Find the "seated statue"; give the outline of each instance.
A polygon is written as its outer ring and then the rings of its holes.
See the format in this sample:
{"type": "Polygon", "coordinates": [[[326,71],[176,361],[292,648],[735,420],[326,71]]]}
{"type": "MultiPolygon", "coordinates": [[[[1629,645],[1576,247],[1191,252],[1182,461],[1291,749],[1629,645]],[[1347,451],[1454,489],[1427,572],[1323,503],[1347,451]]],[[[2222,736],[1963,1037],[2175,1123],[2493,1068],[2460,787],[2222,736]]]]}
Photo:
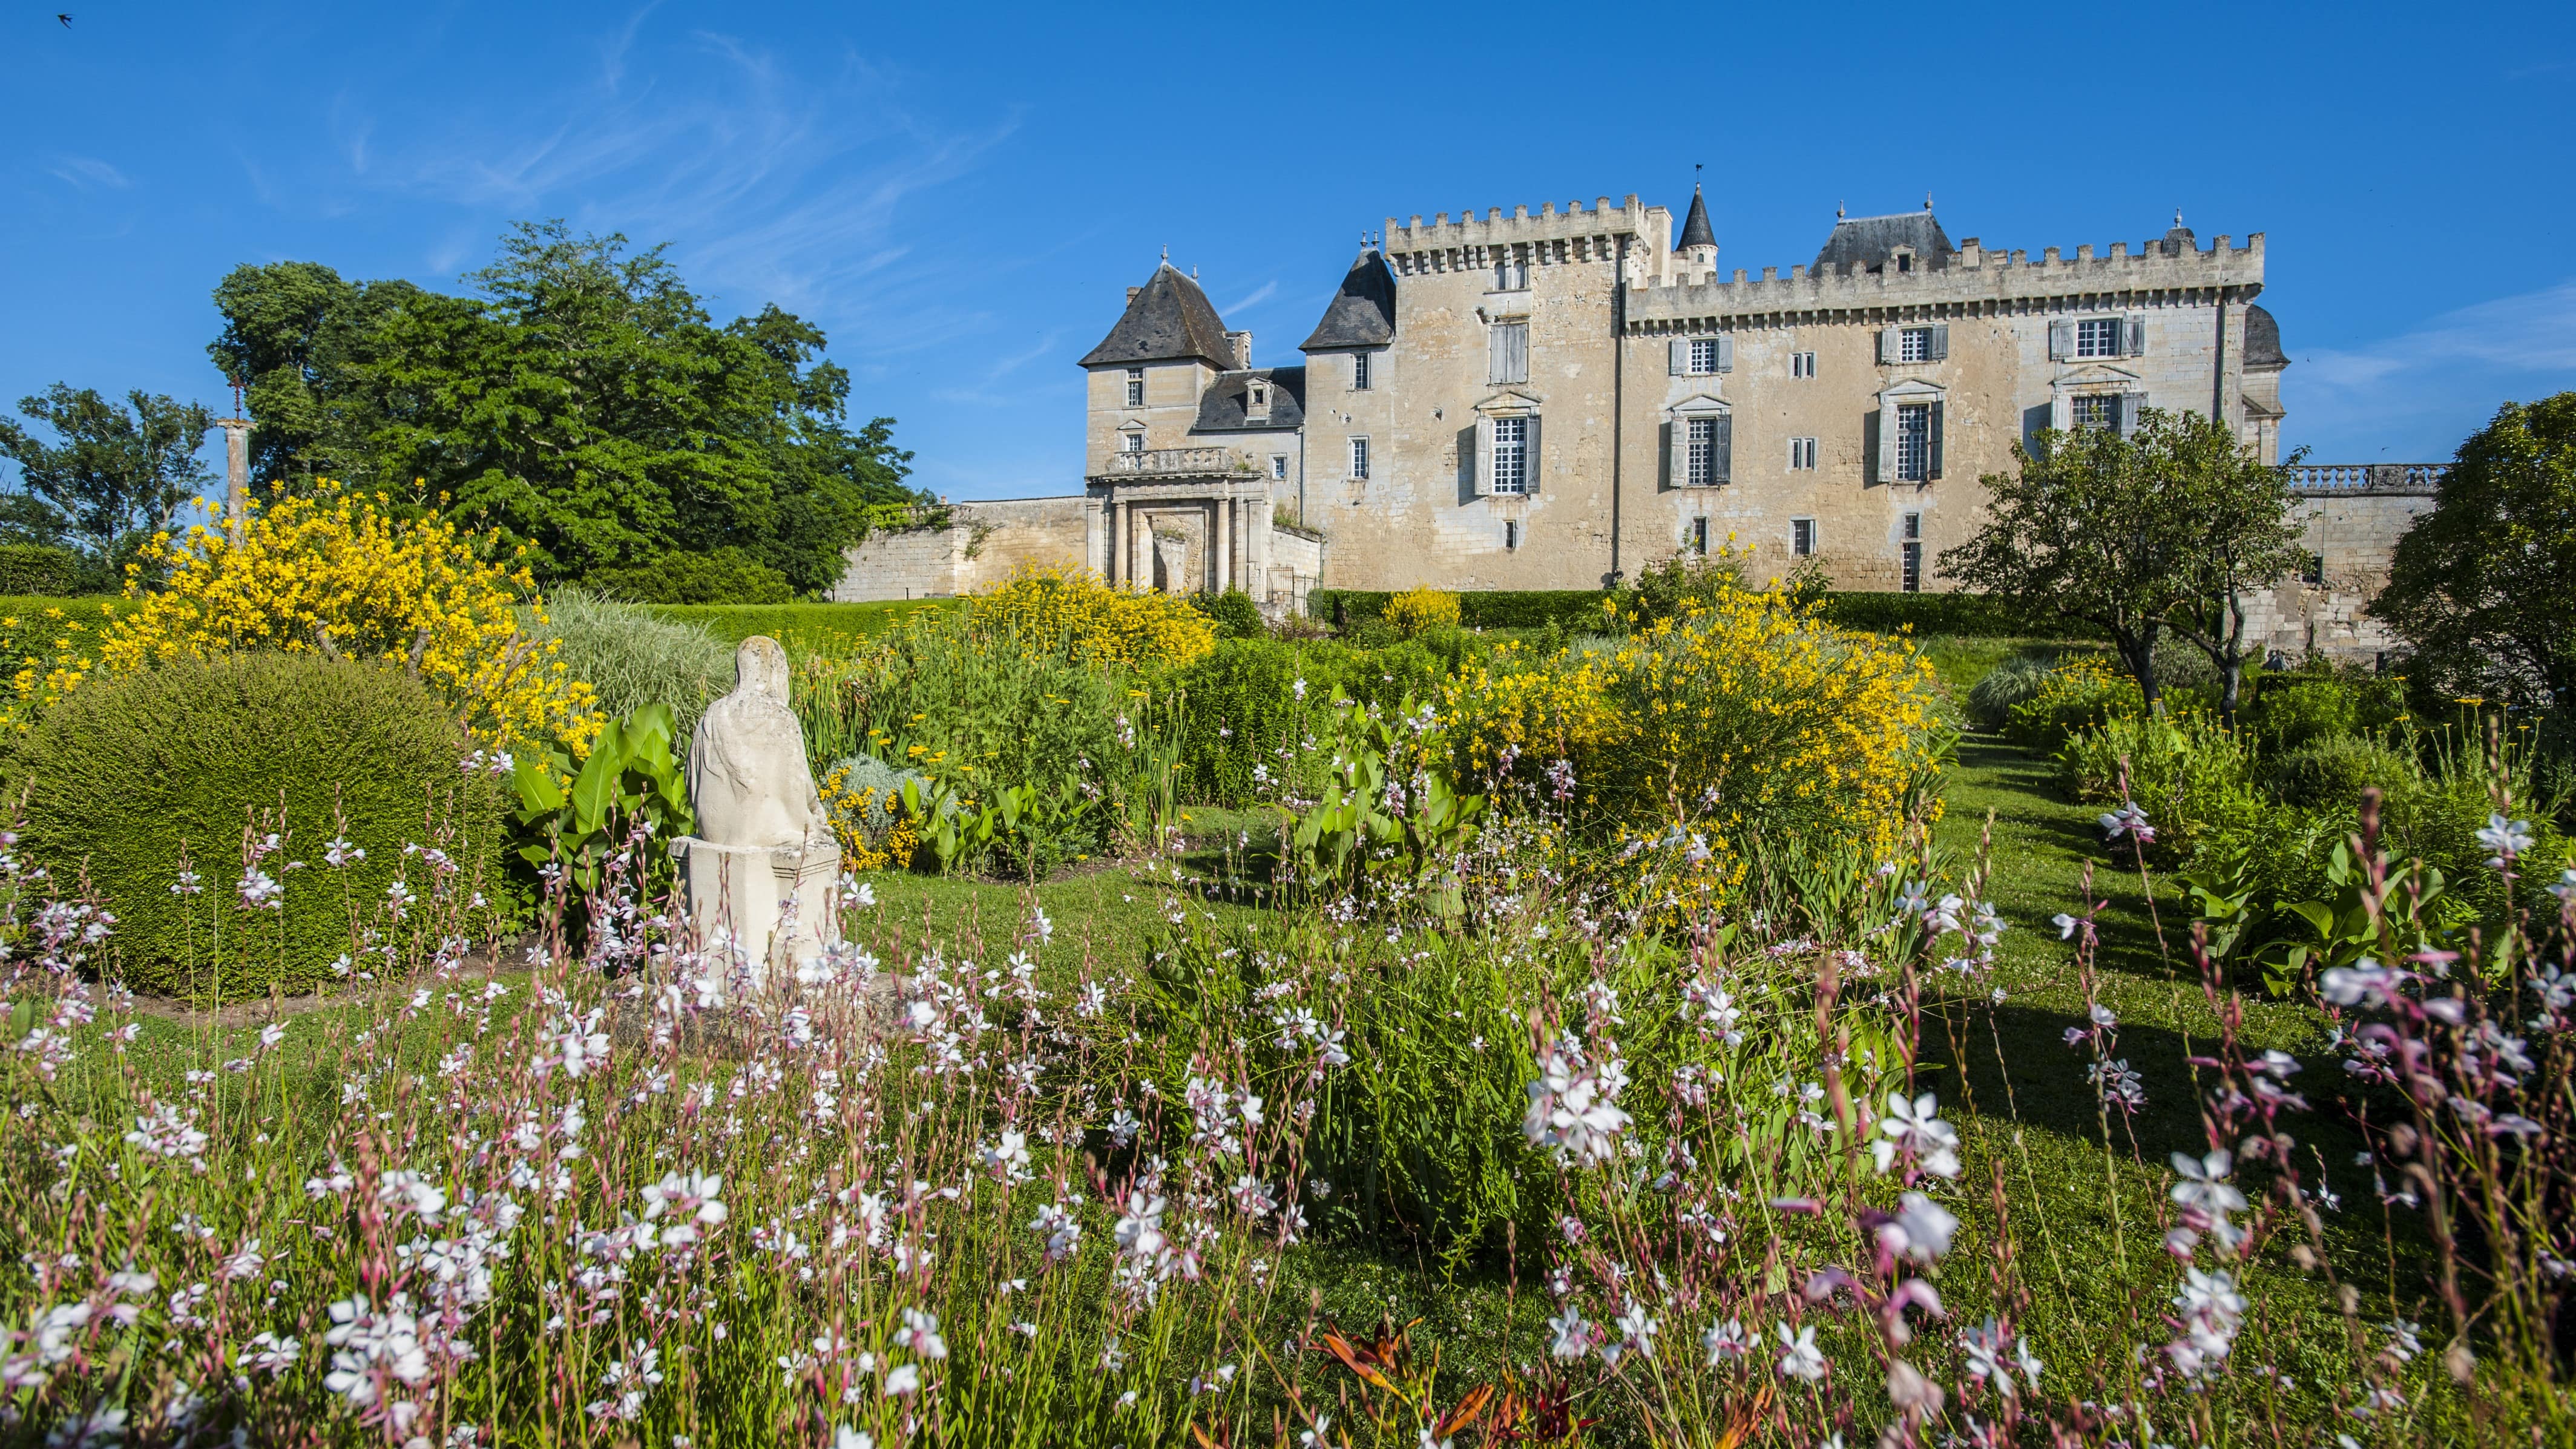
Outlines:
{"type": "Polygon", "coordinates": [[[684,862],[692,924],[705,942],[727,941],[741,953],[756,985],[772,966],[808,962],[840,939],[837,891],[839,849],[811,773],[800,723],[790,706],[787,658],[779,643],[765,635],[745,639],[737,651],[735,690],[710,706],[696,729],[686,769],[697,833],[673,844],[684,862]],[[791,904],[795,920],[783,922],[791,904]]]}

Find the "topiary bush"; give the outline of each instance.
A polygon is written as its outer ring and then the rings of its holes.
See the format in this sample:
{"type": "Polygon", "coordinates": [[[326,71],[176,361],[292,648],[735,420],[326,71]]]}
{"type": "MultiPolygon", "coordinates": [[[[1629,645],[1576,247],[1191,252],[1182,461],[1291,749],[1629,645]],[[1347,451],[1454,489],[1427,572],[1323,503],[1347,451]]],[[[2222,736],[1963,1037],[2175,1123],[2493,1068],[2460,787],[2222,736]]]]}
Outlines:
{"type": "Polygon", "coordinates": [[[8,789],[25,794],[24,849],[66,882],[84,876],[119,922],[111,946],[116,971],[135,989],[202,999],[306,992],[329,978],[356,931],[379,919],[397,880],[428,910],[442,881],[436,863],[404,853],[412,843],[446,852],[457,900],[495,889],[494,856],[502,836],[501,783],[489,773],[459,768],[472,744],[444,700],[396,668],[302,654],[259,652],[200,659],[185,657],[85,685],[48,710],[10,758],[8,789]],[[246,837],[278,836],[279,845],[246,868],[246,837]],[[337,837],[366,853],[337,867],[325,859],[337,837]],[[269,904],[252,904],[269,881],[281,887],[269,904]],[[183,868],[195,872],[197,890],[180,893],[183,868]]]}

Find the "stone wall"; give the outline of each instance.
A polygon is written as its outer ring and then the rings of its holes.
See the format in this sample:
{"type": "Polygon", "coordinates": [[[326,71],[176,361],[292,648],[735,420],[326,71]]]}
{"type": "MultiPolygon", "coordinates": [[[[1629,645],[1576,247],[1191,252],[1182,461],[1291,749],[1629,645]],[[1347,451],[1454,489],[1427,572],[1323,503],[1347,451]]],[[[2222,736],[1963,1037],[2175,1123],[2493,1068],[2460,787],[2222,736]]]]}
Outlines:
{"type": "Polygon", "coordinates": [[[830,595],[835,602],[866,602],[949,596],[988,590],[1023,566],[1073,568],[1086,567],[1085,499],[1077,496],[987,501],[952,507],[947,527],[877,533],[845,552],[845,575],[830,595]]]}
{"type": "Polygon", "coordinates": [[[2264,650],[2295,660],[2312,651],[2343,659],[2369,663],[2403,645],[2385,626],[2363,616],[2364,609],[2386,584],[2396,539],[2436,501],[2430,488],[2374,488],[2303,496],[2300,506],[2307,546],[2319,561],[2312,581],[2294,580],[2248,597],[2248,635],[2263,641],[2264,650]]]}

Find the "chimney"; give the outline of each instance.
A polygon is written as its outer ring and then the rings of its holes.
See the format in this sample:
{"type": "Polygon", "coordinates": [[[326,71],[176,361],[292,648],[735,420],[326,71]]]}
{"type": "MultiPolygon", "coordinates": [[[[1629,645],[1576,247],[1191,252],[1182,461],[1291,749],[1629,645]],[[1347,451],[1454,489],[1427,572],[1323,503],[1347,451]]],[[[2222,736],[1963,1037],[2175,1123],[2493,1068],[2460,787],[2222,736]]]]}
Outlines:
{"type": "Polygon", "coordinates": [[[1143,288],[1139,286],[1131,286],[1126,289],[1126,299],[1128,303],[1132,304],[1143,288]]]}
{"type": "Polygon", "coordinates": [[[1237,369],[1247,369],[1251,368],[1252,336],[1250,330],[1230,331],[1226,334],[1233,348],[1234,364],[1237,369]]]}

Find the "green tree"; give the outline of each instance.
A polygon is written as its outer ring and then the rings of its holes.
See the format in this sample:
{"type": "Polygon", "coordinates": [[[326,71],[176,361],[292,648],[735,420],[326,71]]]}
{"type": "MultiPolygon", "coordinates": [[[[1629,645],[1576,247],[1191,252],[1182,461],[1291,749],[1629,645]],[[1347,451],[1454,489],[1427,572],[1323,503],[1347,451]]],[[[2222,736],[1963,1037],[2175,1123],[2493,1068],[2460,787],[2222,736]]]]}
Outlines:
{"type": "Polygon", "coordinates": [[[891,445],[891,418],[847,428],[848,374],[825,359],[822,331],[774,306],[719,327],[658,247],[635,252],[622,236],[576,237],[558,222],[515,226],[492,265],[468,276],[480,296],[450,297],[398,282],[350,283],[316,263],[237,268],[216,291],[227,329],[210,350],[226,372],[249,379],[260,476],[300,483],[322,476],[411,498],[528,547],[531,566],[548,581],[656,565],[671,556],[738,549],[806,593],[838,580],[843,549],[865,533],[872,505],[921,498],[903,482],[911,456],[891,445]]]}
{"type": "Polygon", "coordinates": [[[1941,575],[1994,596],[2027,613],[2089,623],[2106,633],[2151,711],[2164,711],[2153,658],[2166,616],[2193,594],[2194,525],[2166,496],[2144,447],[2111,429],[2082,429],[2070,432],[2042,431],[2027,448],[2016,445],[2017,472],[1984,474],[1989,515],[1975,536],[1938,556],[1941,575]]]}
{"type": "Polygon", "coordinates": [[[14,541],[74,546],[109,579],[155,531],[168,528],[178,510],[212,479],[198,457],[213,418],[203,406],[136,390],[122,403],[59,382],[42,395],[20,400],[21,415],[53,432],[49,443],[17,422],[0,418],[0,454],[19,465],[16,485],[0,495],[0,532],[14,541]]]}
{"type": "Polygon", "coordinates": [[[2165,625],[2209,656],[2221,679],[2219,709],[2222,722],[2232,729],[2237,719],[2245,661],[2252,649],[2247,638],[2247,593],[2274,585],[2297,571],[2305,556],[2302,523],[2295,517],[2288,465],[2266,465],[2226,427],[2191,411],[2177,414],[2149,408],[2135,440],[2147,470],[2171,508],[2190,525],[2195,545],[2185,554],[2190,586],[2166,613],[2165,625]]]}
{"type": "Polygon", "coordinates": [[[2389,582],[2367,610],[2409,642],[2428,681],[2448,688],[2513,693],[2564,704],[2576,686],[2576,499],[2576,392],[2563,392],[2534,404],[2505,404],[2488,425],[2462,442],[2429,510],[2417,518],[2395,546],[2389,582]]]}

